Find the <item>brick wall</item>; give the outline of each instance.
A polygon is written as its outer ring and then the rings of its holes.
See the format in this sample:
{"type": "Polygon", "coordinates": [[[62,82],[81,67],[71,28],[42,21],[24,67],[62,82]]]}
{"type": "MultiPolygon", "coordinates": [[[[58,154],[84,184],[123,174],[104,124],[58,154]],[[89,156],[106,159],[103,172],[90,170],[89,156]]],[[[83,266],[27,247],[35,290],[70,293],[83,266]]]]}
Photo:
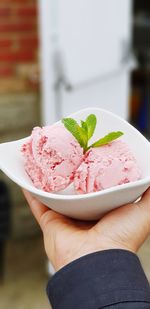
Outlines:
{"type": "MultiPolygon", "coordinates": [[[[40,124],[40,102],[39,89],[38,50],[38,36],[37,13],[37,0],[0,0],[0,142],[15,140],[29,135],[33,127],[40,124]]],[[[10,190],[11,195],[12,223],[12,237],[23,237],[36,234],[38,230],[37,224],[33,218],[22,194],[20,188],[1,172],[0,173],[0,179],[3,179],[7,184],[10,190]]]]}
{"type": "Polygon", "coordinates": [[[37,0],[0,0],[0,93],[11,92],[33,91],[37,89],[38,85],[38,47],[37,14],[37,0]]]}

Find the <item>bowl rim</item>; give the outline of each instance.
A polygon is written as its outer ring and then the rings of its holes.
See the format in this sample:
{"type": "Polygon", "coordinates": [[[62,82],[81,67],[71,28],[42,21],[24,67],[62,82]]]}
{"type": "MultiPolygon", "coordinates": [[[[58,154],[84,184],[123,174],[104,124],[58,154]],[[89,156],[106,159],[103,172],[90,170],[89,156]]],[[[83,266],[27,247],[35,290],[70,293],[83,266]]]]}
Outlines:
{"type": "MultiPolygon", "coordinates": [[[[46,192],[40,189],[38,189],[31,184],[31,185],[21,180],[19,180],[19,178],[14,175],[6,168],[0,162],[0,169],[12,180],[21,187],[36,195],[55,200],[79,200],[96,197],[98,196],[105,195],[110,193],[117,192],[131,188],[138,187],[150,183],[150,176],[145,177],[139,180],[125,184],[119,185],[100,191],[83,194],[73,194],[69,195],[65,194],[60,194],[48,192],[46,192]]],[[[75,116],[79,114],[80,113],[90,111],[100,111],[118,119],[127,125],[132,128],[133,131],[141,137],[146,144],[150,146],[150,142],[134,127],[127,121],[119,116],[110,111],[108,111],[104,109],[96,107],[87,107],[89,108],[82,109],[68,116],[69,117],[75,116]]],[[[27,136],[27,137],[17,140],[0,144],[0,147],[2,147],[6,144],[15,143],[23,141],[29,138],[31,136],[27,136]]],[[[59,123],[60,121],[60,120],[56,122],[54,123],[59,123]]]]}

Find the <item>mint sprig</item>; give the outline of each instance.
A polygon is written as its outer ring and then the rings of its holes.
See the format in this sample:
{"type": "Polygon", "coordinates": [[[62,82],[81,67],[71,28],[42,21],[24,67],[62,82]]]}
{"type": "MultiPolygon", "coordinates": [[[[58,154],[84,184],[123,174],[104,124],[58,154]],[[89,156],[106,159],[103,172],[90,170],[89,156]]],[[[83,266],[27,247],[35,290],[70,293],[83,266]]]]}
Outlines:
{"type": "Polygon", "coordinates": [[[89,146],[88,147],[88,142],[94,134],[97,122],[96,116],[94,114],[90,114],[86,119],[85,121],[81,120],[81,127],[77,122],[77,121],[71,118],[66,118],[62,119],[62,122],[67,130],[74,136],[84,150],[84,152],[85,152],[91,148],[95,148],[98,147],[103,146],[117,139],[123,135],[124,133],[120,131],[115,132],[111,132],[102,138],[95,142],[89,146]]]}
{"type": "Polygon", "coordinates": [[[88,142],[93,135],[96,127],[97,121],[96,116],[94,114],[90,114],[86,119],[86,121],[85,121],[87,126],[88,140],[88,142]]]}
{"type": "Polygon", "coordinates": [[[103,146],[117,139],[123,135],[123,132],[119,131],[115,132],[112,132],[108,134],[91,145],[89,148],[94,148],[98,147],[103,146]]]}
{"type": "Polygon", "coordinates": [[[79,143],[82,148],[85,149],[87,148],[88,139],[87,138],[87,134],[85,130],[81,127],[78,124],[74,119],[70,118],[65,118],[63,119],[62,120],[62,121],[67,130],[74,136],[79,143]]]}
{"type": "Polygon", "coordinates": [[[81,120],[81,127],[85,132],[87,135],[88,129],[87,125],[85,121],[81,120]]]}

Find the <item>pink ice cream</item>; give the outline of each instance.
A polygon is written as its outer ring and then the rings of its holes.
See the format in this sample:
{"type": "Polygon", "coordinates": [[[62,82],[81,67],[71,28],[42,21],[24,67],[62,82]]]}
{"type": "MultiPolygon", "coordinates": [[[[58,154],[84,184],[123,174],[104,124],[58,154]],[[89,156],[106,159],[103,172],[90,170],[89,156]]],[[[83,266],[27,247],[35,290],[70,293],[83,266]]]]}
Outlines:
{"type": "Polygon", "coordinates": [[[62,190],[66,188],[73,180],[75,172],[81,163],[83,159],[83,150],[77,141],[67,129],[61,124],[55,124],[55,125],[43,127],[44,128],[35,127],[32,132],[31,137],[27,143],[22,146],[22,150],[25,160],[25,169],[27,173],[30,177],[34,184],[36,188],[38,188],[48,192],[54,192],[62,190]]]}
{"type": "Polygon", "coordinates": [[[134,156],[129,148],[127,144],[122,141],[115,141],[102,147],[94,148],[90,149],[86,154],[82,163],[78,169],[75,174],[74,181],[74,186],[77,193],[81,194],[99,191],[111,187],[135,181],[141,178],[141,172],[139,168],[136,160],[134,156]]]}

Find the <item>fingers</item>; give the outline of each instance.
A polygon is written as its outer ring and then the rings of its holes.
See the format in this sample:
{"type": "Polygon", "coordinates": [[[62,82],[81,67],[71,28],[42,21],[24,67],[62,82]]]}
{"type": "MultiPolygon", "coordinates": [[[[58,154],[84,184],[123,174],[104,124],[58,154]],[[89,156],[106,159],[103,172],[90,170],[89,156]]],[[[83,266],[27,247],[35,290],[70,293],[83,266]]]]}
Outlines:
{"type": "Polygon", "coordinates": [[[49,209],[44,205],[40,202],[27,191],[25,190],[23,190],[24,195],[28,203],[33,214],[35,218],[41,227],[41,219],[42,217],[49,209]]]}
{"type": "Polygon", "coordinates": [[[140,201],[136,204],[139,209],[140,209],[139,214],[139,223],[143,224],[143,226],[147,227],[147,229],[149,232],[150,234],[150,187],[143,195],[140,201]],[[142,220],[143,217],[143,222],[142,220]]]}
{"type": "Polygon", "coordinates": [[[47,226],[49,225],[49,228],[53,229],[60,226],[61,227],[62,225],[67,223],[69,225],[71,221],[72,220],[70,220],[64,216],[55,212],[44,205],[27,191],[23,189],[23,192],[26,199],[34,216],[41,228],[43,232],[44,232],[47,226]],[[57,223],[56,225],[56,221],[57,219],[57,223]]]}

